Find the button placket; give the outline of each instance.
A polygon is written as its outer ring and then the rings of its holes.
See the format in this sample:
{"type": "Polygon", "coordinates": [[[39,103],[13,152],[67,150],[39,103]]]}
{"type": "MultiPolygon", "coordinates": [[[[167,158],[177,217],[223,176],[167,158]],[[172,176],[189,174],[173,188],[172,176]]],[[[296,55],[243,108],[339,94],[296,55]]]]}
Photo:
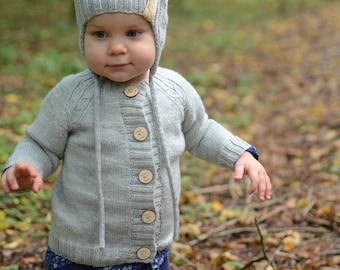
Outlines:
{"type": "Polygon", "coordinates": [[[154,201],[154,185],[156,173],[152,154],[153,152],[152,130],[149,124],[152,123],[152,108],[148,94],[149,89],[146,84],[128,85],[120,89],[119,94],[119,104],[121,108],[121,114],[125,123],[128,140],[128,147],[130,162],[130,170],[129,175],[134,178],[130,183],[130,197],[131,203],[135,205],[134,211],[132,215],[131,235],[133,235],[135,241],[142,245],[135,247],[135,257],[142,261],[148,260],[153,256],[154,248],[154,232],[157,220],[157,214],[154,201]]]}

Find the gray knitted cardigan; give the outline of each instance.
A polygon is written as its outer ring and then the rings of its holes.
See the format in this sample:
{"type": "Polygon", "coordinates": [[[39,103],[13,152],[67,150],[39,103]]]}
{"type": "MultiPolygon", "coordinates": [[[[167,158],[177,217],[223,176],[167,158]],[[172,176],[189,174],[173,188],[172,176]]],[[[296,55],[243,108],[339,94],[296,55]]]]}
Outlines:
{"type": "Polygon", "coordinates": [[[150,262],[157,252],[168,247],[177,235],[179,215],[178,206],[181,181],[179,162],[180,155],[186,150],[198,157],[231,168],[239,157],[250,145],[232,134],[216,122],[208,118],[201,100],[194,88],[178,74],[168,69],[158,68],[153,77],[153,85],[157,104],[154,104],[148,81],[133,85],[118,84],[99,77],[88,70],[65,78],[48,94],[34,123],[27,128],[26,136],[17,146],[5,167],[11,166],[19,161],[28,161],[36,165],[44,180],[57,170],[59,160],[63,161],[62,169],[55,183],[52,201],[52,223],[49,244],[54,252],[74,262],[96,266],[103,266],[136,262],[150,262]],[[163,139],[159,139],[159,129],[163,134],[163,139]],[[159,121],[154,122],[156,112],[159,121]]]}

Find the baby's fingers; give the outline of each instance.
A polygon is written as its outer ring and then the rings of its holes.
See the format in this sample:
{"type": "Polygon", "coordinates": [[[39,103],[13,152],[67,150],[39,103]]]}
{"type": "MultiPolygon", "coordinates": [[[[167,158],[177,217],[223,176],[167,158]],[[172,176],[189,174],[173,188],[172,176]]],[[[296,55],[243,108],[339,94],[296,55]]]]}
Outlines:
{"type": "Polygon", "coordinates": [[[21,189],[30,189],[34,192],[37,193],[40,189],[42,185],[43,182],[41,177],[38,171],[34,165],[30,163],[18,163],[14,166],[16,166],[16,177],[17,175],[19,185],[21,189]]]}
{"type": "Polygon", "coordinates": [[[258,190],[258,196],[260,200],[271,199],[271,186],[270,179],[266,173],[263,174],[253,173],[249,175],[251,183],[248,193],[251,194],[258,190]]]}
{"type": "Polygon", "coordinates": [[[32,191],[36,193],[40,190],[43,184],[42,177],[41,179],[40,175],[37,175],[37,178],[36,176],[32,185],[32,191]]]}
{"type": "Polygon", "coordinates": [[[15,174],[16,178],[21,179],[28,178],[32,178],[37,177],[38,173],[36,169],[33,164],[28,163],[24,162],[20,162],[15,165],[15,174]]]}
{"type": "Polygon", "coordinates": [[[242,163],[236,163],[234,171],[234,178],[237,182],[238,181],[242,180],[243,177],[245,172],[245,165],[242,163]]]}
{"type": "Polygon", "coordinates": [[[265,191],[264,193],[265,199],[270,200],[272,195],[272,187],[270,179],[267,175],[266,177],[265,185],[265,191]]]}
{"type": "Polygon", "coordinates": [[[260,198],[260,184],[259,177],[258,173],[252,173],[248,175],[250,180],[250,186],[248,192],[250,194],[254,193],[258,188],[258,193],[260,198]]]}
{"type": "Polygon", "coordinates": [[[10,188],[6,180],[4,179],[3,178],[1,182],[2,188],[7,195],[10,191],[10,188]]]}
{"type": "Polygon", "coordinates": [[[2,188],[7,195],[10,191],[11,190],[9,185],[5,177],[3,177],[1,183],[2,184],[2,188]]]}
{"type": "Polygon", "coordinates": [[[12,172],[12,170],[9,170],[3,175],[2,180],[2,187],[5,193],[7,194],[14,190],[14,191],[19,189],[19,184],[16,178],[12,172]]]}
{"type": "Polygon", "coordinates": [[[271,185],[269,177],[266,175],[262,177],[261,177],[258,184],[258,196],[260,200],[271,199],[271,185]]]}
{"type": "Polygon", "coordinates": [[[30,189],[36,193],[39,191],[42,186],[43,182],[41,177],[38,171],[34,165],[30,163],[24,162],[19,162],[8,169],[4,174],[2,178],[2,183],[3,189],[7,195],[9,193],[12,191],[16,191],[30,189]]]}

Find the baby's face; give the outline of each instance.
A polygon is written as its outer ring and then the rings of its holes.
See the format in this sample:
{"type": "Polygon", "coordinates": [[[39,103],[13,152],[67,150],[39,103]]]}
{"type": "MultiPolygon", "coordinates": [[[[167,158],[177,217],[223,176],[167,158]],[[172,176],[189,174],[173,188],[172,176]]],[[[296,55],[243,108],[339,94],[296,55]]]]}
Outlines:
{"type": "Polygon", "coordinates": [[[114,13],[106,13],[94,17],[87,23],[85,31],[84,46],[85,58],[88,66],[94,73],[116,82],[129,82],[133,83],[140,82],[148,78],[149,72],[155,61],[155,56],[156,52],[154,36],[151,25],[141,16],[136,14],[114,13]]]}

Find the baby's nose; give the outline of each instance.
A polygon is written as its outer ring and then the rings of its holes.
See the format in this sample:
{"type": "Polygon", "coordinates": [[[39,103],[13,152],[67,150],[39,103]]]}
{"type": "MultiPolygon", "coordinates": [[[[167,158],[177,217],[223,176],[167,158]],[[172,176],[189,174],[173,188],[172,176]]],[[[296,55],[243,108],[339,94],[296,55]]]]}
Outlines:
{"type": "Polygon", "coordinates": [[[119,38],[115,37],[110,40],[108,51],[109,55],[113,55],[126,54],[127,52],[127,48],[125,43],[123,39],[122,41],[122,38],[119,38]]]}

